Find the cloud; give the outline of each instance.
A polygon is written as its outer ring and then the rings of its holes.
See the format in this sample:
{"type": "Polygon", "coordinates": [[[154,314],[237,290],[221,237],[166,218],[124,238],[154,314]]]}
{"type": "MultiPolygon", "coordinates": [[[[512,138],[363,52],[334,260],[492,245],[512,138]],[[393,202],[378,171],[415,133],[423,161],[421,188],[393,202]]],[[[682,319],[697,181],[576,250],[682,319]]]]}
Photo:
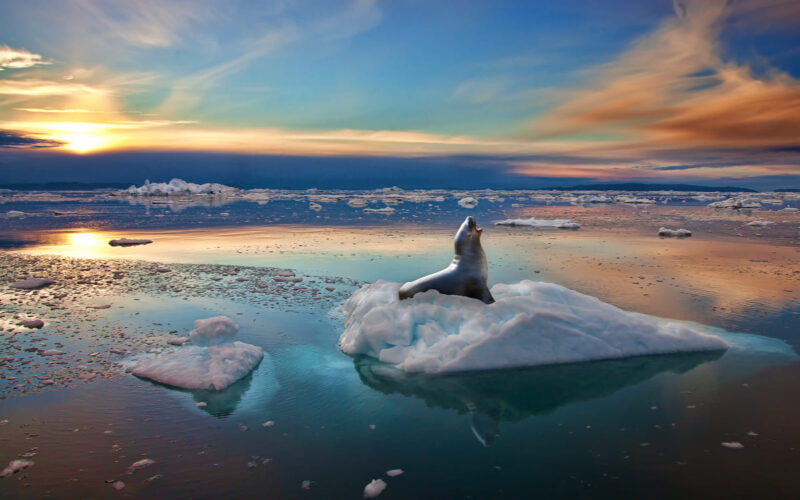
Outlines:
{"type": "Polygon", "coordinates": [[[56,140],[39,138],[18,133],[0,130],[0,149],[22,149],[45,148],[49,148],[62,146],[64,143],[56,140]]]}
{"type": "Polygon", "coordinates": [[[346,7],[335,6],[332,13],[324,12],[318,13],[319,8],[314,6],[299,9],[303,14],[316,13],[317,17],[310,20],[299,20],[288,13],[280,10],[280,15],[270,17],[265,33],[251,41],[245,51],[234,58],[180,79],[175,84],[159,110],[163,114],[173,115],[195,107],[208,91],[225,79],[243,70],[258,60],[294,44],[307,43],[322,45],[328,45],[332,42],[348,39],[375,26],[380,22],[382,15],[375,0],[350,0],[346,7]]]}
{"type": "Polygon", "coordinates": [[[0,71],[7,69],[16,69],[29,68],[38,65],[47,65],[51,63],[42,59],[41,55],[32,53],[24,49],[14,49],[6,45],[0,45],[0,71]]]}
{"type": "Polygon", "coordinates": [[[739,148],[792,146],[800,144],[800,81],[774,68],[757,78],[748,66],[726,61],[722,58],[718,39],[732,11],[729,3],[719,0],[675,2],[676,15],[662,23],[659,28],[637,41],[617,59],[589,70],[586,86],[562,93],[563,103],[533,121],[529,129],[531,137],[578,136],[588,134],[607,134],[616,140],[638,143],[643,147],[680,148],[739,148]]]}
{"type": "Polygon", "coordinates": [[[89,85],[67,81],[57,81],[37,79],[26,79],[12,80],[6,79],[0,81],[0,95],[39,96],[72,96],[82,94],[102,94],[107,92],[107,90],[89,85]]]}
{"type": "Polygon", "coordinates": [[[33,113],[88,113],[90,110],[82,109],[68,109],[46,108],[14,108],[15,110],[33,113]]]}
{"type": "Polygon", "coordinates": [[[182,40],[180,32],[189,29],[192,24],[209,20],[220,15],[214,1],[164,0],[128,0],[124,1],[102,0],[79,0],[76,5],[83,8],[86,13],[98,22],[108,35],[122,39],[130,45],[146,47],[168,47],[182,40]]]}

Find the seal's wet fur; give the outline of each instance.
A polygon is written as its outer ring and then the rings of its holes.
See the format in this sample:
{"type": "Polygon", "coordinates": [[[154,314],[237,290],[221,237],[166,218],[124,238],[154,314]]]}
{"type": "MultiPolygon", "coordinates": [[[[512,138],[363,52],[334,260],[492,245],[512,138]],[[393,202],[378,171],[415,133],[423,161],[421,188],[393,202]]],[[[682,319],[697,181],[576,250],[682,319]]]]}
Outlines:
{"type": "Polygon", "coordinates": [[[448,267],[440,271],[403,284],[398,292],[401,300],[413,297],[415,294],[432,289],[436,290],[443,294],[454,295],[460,295],[477,299],[489,304],[495,302],[487,286],[488,267],[486,257],[480,242],[482,230],[478,228],[475,220],[472,216],[465,218],[454,239],[455,254],[452,262],[448,267]]]}

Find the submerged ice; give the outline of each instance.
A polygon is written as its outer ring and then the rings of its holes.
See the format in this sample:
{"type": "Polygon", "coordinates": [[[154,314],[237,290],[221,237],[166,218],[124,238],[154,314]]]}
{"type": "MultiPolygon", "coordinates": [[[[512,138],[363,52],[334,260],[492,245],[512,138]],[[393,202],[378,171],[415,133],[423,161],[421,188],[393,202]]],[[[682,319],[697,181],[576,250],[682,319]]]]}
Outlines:
{"type": "Polygon", "coordinates": [[[624,311],[593,297],[550,283],[525,281],[515,284],[498,284],[490,289],[497,302],[488,305],[467,297],[443,295],[434,290],[418,294],[411,299],[399,301],[397,295],[400,284],[381,281],[358,289],[340,309],[345,317],[345,329],[340,338],[340,348],[348,355],[367,355],[407,372],[437,373],[521,367],[683,352],[725,350],[729,344],[718,336],[703,333],[678,322],[663,322],[647,315],[624,311]]]}
{"type": "Polygon", "coordinates": [[[194,321],[195,328],[188,334],[192,344],[141,361],[134,366],[132,373],[136,376],[171,386],[191,390],[222,390],[249,374],[263,360],[264,354],[261,347],[233,340],[240,327],[232,320],[223,316],[194,321]]]}

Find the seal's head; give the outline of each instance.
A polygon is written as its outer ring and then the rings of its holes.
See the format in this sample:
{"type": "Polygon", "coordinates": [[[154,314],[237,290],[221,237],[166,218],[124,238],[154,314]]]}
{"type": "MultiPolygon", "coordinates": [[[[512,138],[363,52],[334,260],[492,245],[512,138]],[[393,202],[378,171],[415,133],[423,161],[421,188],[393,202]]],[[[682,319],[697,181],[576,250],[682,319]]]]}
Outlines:
{"type": "Polygon", "coordinates": [[[456,255],[472,255],[476,253],[476,250],[482,251],[480,243],[480,237],[483,230],[477,227],[474,217],[468,216],[460,227],[455,237],[455,251],[456,255]]]}

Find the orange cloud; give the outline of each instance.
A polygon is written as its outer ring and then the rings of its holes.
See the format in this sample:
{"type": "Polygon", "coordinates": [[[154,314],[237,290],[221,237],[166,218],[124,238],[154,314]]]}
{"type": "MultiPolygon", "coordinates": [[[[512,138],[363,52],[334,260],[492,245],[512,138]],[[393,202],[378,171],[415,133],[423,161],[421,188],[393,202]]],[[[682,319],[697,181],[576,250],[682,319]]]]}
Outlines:
{"type": "MultiPolygon", "coordinates": [[[[554,137],[593,133],[611,133],[644,147],[721,148],[782,147],[800,145],[800,81],[778,70],[756,77],[749,67],[722,60],[717,39],[733,9],[727,2],[720,0],[676,2],[676,16],[667,20],[655,31],[639,40],[616,60],[590,70],[587,86],[560,94],[564,103],[535,119],[529,129],[534,137],[554,137]]],[[[781,2],[763,2],[784,7],[781,2]]]]}

